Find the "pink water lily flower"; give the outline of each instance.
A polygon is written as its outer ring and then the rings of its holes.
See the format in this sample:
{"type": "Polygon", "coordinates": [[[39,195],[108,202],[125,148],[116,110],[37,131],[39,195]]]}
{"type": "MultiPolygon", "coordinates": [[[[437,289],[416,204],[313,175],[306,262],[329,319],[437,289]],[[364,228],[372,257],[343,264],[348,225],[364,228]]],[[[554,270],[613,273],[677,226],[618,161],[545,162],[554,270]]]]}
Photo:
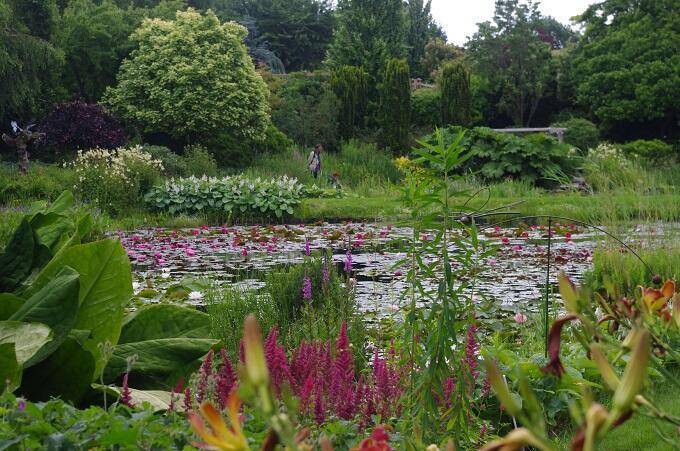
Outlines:
{"type": "Polygon", "coordinates": [[[189,257],[195,256],[196,252],[194,249],[190,248],[185,248],[185,255],[189,257]]]}
{"type": "Polygon", "coordinates": [[[528,320],[527,316],[520,312],[517,312],[514,316],[514,318],[515,322],[519,324],[523,324],[528,320]]]}

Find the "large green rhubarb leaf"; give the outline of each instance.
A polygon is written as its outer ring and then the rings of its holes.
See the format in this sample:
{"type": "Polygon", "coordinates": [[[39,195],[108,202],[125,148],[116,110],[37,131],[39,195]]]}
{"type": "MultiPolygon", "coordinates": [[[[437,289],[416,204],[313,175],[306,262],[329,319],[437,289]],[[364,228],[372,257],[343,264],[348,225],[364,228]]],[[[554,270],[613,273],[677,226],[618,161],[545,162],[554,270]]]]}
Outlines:
{"type": "Polygon", "coordinates": [[[199,359],[207,353],[218,341],[209,339],[210,319],[208,315],[194,309],[172,305],[156,305],[143,308],[125,318],[119,342],[105,371],[106,381],[119,382],[120,375],[126,371],[128,358],[135,357],[130,378],[132,387],[148,389],[157,388],[163,389],[172,388],[179,377],[187,377],[200,363],[199,359]]]}
{"type": "Polygon", "coordinates": [[[210,318],[207,314],[191,308],[165,304],[157,304],[142,308],[131,314],[126,316],[123,323],[119,344],[166,338],[210,338],[210,318]]]}
{"type": "Polygon", "coordinates": [[[76,270],[80,275],[79,301],[80,305],[73,328],[91,331],[91,337],[84,342],[84,347],[95,356],[96,364],[95,376],[99,375],[105,364],[99,345],[108,342],[114,346],[118,341],[123,317],[124,307],[132,296],[132,280],[130,264],[125,251],[118,240],[105,239],[91,243],[76,245],[62,250],[41,272],[30,287],[23,293],[24,297],[32,296],[48,284],[59,272],[63,267],[68,266],[76,270]]]}
{"type": "Polygon", "coordinates": [[[32,357],[47,343],[52,339],[52,331],[47,325],[36,323],[27,323],[15,321],[0,321],[0,344],[13,343],[17,361],[21,366],[32,357]]]}
{"type": "Polygon", "coordinates": [[[29,367],[44,359],[56,349],[64,341],[76,322],[79,304],[78,294],[79,288],[79,274],[73,269],[69,267],[63,267],[57,276],[24,303],[9,319],[13,321],[19,321],[27,323],[40,323],[45,324],[53,330],[53,339],[28,360],[24,363],[24,367],[29,367]]]}
{"type": "Polygon", "coordinates": [[[19,391],[31,400],[46,400],[52,397],[59,397],[65,400],[77,403],[91,390],[91,383],[94,379],[96,361],[94,355],[84,347],[80,334],[71,333],[66,339],[56,350],[44,360],[28,369],[24,370],[19,391]]]}

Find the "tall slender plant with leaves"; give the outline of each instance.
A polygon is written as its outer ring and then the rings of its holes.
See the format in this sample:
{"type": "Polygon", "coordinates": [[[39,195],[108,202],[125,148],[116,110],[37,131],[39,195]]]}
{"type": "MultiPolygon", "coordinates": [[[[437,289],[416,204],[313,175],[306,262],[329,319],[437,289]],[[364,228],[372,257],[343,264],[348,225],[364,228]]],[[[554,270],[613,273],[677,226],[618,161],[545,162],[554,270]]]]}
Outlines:
{"type": "Polygon", "coordinates": [[[478,239],[474,221],[466,221],[457,215],[458,209],[451,205],[452,191],[452,182],[460,176],[454,174],[454,170],[471,156],[462,144],[464,131],[447,145],[441,130],[436,130],[436,143],[420,143],[423,147],[415,151],[420,163],[437,169],[438,177],[412,176],[405,183],[402,200],[411,211],[413,233],[408,258],[401,262],[409,265],[410,306],[405,323],[405,340],[411,373],[411,386],[405,402],[408,412],[408,428],[416,431],[413,446],[417,446],[444,434],[449,435],[456,445],[469,438],[472,385],[469,369],[463,364],[464,344],[463,330],[473,318],[472,300],[477,261],[486,256],[486,252],[478,239]],[[437,290],[428,290],[423,280],[434,281],[437,290]],[[451,381],[455,381],[455,388],[450,392],[444,388],[451,381]],[[418,303],[425,304],[426,308],[417,308],[418,303]],[[455,270],[450,262],[456,260],[455,270]]]}

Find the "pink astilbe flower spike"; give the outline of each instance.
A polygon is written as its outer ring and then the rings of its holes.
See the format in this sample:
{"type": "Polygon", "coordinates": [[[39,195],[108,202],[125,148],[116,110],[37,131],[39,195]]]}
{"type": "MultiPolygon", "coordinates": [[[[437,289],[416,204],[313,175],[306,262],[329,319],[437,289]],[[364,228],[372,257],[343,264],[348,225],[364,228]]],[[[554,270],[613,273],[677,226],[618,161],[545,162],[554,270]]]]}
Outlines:
{"type": "Polygon", "coordinates": [[[222,361],[222,365],[219,370],[216,387],[216,391],[219,399],[219,403],[222,410],[226,408],[227,403],[230,393],[236,386],[236,375],[225,351],[223,347],[220,351],[222,361]]]}
{"type": "Polygon", "coordinates": [[[212,376],[213,368],[212,370],[213,350],[211,349],[207,354],[201,367],[199,371],[199,381],[197,385],[197,390],[196,397],[199,404],[203,401],[208,385],[209,378],[212,376]]]}
{"type": "Polygon", "coordinates": [[[322,390],[323,383],[317,379],[315,386],[314,416],[315,420],[319,425],[325,423],[325,406],[323,398],[323,388],[322,390]]]}
{"type": "Polygon", "coordinates": [[[187,386],[186,388],[185,386],[184,397],[184,408],[187,412],[191,410],[192,410],[193,406],[192,404],[190,388],[187,386]]]}
{"type": "Polygon", "coordinates": [[[134,407],[132,400],[131,393],[129,388],[128,381],[129,373],[126,372],[123,376],[121,393],[120,400],[123,404],[129,407],[134,407]]]}
{"type": "Polygon", "coordinates": [[[278,329],[275,325],[270,331],[265,341],[264,349],[267,365],[275,391],[278,394],[283,383],[291,380],[291,374],[284,348],[277,343],[278,333],[278,329]]]}
{"type": "Polygon", "coordinates": [[[306,413],[310,410],[311,399],[314,389],[314,381],[313,377],[310,373],[299,391],[300,403],[300,408],[301,412],[306,413]]]}
{"type": "Polygon", "coordinates": [[[349,347],[349,340],[347,336],[347,323],[343,322],[340,332],[336,342],[336,356],[332,365],[330,392],[330,400],[337,410],[343,402],[349,387],[352,383],[354,374],[354,366],[352,353],[349,347]]]}

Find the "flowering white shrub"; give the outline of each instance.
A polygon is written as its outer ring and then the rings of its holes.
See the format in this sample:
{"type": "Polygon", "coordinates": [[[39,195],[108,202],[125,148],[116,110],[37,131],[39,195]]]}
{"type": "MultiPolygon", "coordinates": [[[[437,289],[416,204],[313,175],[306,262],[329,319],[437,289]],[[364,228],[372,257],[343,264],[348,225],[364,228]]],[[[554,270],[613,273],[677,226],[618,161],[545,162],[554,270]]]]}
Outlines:
{"type": "Polygon", "coordinates": [[[638,164],[627,157],[620,147],[609,143],[601,143],[595,149],[590,149],[586,158],[583,164],[583,170],[587,183],[596,191],[601,191],[614,190],[624,188],[629,188],[636,189],[637,187],[644,186],[643,171],[638,164]]]}
{"type": "Polygon", "coordinates": [[[102,208],[115,213],[124,208],[134,206],[140,203],[142,196],[156,181],[163,171],[163,165],[161,161],[155,159],[138,145],[131,147],[122,147],[111,150],[97,148],[86,151],[79,150],[75,161],[71,164],[76,171],[78,183],[74,188],[83,199],[98,205],[102,208]]]}
{"type": "Polygon", "coordinates": [[[211,177],[170,179],[163,184],[155,187],[145,196],[146,201],[155,209],[176,213],[192,214],[210,212],[225,213],[230,216],[257,215],[267,216],[273,213],[277,217],[282,217],[284,213],[293,214],[293,209],[304,195],[304,186],[295,179],[285,176],[273,179],[249,178],[241,175],[218,178],[211,177]]]}

